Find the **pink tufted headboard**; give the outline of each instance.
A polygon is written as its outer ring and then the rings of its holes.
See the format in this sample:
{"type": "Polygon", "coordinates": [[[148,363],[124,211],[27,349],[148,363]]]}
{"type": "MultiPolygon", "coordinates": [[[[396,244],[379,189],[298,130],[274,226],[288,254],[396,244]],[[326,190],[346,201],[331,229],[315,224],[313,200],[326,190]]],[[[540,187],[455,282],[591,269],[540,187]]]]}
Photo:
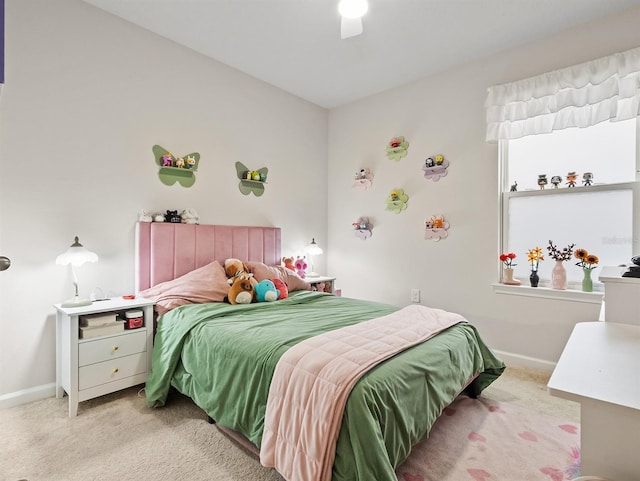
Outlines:
{"type": "Polygon", "coordinates": [[[281,228],[273,227],[206,225],[167,223],[155,223],[137,222],[136,227],[135,282],[136,293],[163,282],[174,279],[216,260],[223,264],[226,258],[236,258],[246,261],[256,261],[271,265],[281,265],[281,228]]]}

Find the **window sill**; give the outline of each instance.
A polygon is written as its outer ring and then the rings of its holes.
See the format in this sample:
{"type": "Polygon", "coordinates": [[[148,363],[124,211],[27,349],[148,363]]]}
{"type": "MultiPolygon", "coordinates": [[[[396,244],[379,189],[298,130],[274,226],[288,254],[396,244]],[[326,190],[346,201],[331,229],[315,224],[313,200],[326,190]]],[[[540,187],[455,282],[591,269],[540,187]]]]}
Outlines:
{"type": "Polygon", "coordinates": [[[533,287],[522,285],[518,286],[501,284],[492,284],[493,289],[495,294],[517,295],[521,296],[551,299],[577,302],[581,302],[597,304],[601,304],[604,296],[604,292],[586,292],[571,289],[563,290],[554,289],[546,287],[533,287]]]}

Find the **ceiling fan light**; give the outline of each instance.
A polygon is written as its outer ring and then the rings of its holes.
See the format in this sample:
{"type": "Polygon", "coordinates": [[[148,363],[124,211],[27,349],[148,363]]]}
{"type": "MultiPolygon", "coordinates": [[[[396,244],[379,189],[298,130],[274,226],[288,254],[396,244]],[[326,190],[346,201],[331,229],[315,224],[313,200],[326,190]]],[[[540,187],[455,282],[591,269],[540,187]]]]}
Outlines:
{"type": "Polygon", "coordinates": [[[368,4],[367,0],[341,0],[338,6],[338,10],[342,17],[353,19],[362,17],[368,10],[368,4]]]}

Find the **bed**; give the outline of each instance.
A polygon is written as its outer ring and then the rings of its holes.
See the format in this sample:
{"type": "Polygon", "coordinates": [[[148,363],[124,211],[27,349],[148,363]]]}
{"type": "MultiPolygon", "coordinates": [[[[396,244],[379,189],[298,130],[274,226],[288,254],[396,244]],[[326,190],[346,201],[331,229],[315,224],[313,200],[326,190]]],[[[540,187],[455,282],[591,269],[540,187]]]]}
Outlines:
{"type": "MultiPolygon", "coordinates": [[[[281,359],[311,340],[361,326],[397,315],[400,307],[309,291],[307,285],[280,265],[280,229],[275,227],[217,226],[205,225],[138,223],[136,230],[136,285],[138,292],[150,294],[162,300],[154,343],[152,371],[146,385],[147,404],[151,407],[163,407],[171,387],[188,396],[218,424],[239,433],[259,450],[265,435],[265,419],[271,420],[267,410],[272,379],[281,359]],[[291,286],[288,298],[273,302],[231,305],[220,300],[225,286],[219,285],[205,293],[198,291],[201,284],[220,283],[218,267],[228,258],[245,259],[259,278],[270,275],[286,278],[291,286]]],[[[396,481],[395,469],[409,454],[412,446],[427,435],[432,425],[445,408],[464,390],[476,396],[503,372],[505,366],[484,343],[471,323],[457,321],[428,340],[411,346],[378,362],[357,379],[340,413],[337,434],[333,440],[322,478],[337,481],[373,480],[396,481]]],[[[290,481],[313,481],[305,476],[293,475],[284,467],[275,466],[290,481]]],[[[445,311],[431,310],[439,315],[445,311]]]]}

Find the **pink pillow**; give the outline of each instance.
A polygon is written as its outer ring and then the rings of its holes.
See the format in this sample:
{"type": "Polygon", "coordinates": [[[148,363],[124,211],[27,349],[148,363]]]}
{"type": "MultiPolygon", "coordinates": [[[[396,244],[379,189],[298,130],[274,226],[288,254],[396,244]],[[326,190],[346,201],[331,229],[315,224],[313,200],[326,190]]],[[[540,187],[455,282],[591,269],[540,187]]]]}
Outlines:
{"type": "Polygon", "coordinates": [[[301,278],[293,271],[281,266],[268,266],[263,263],[250,261],[245,263],[258,282],[265,279],[269,279],[278,278],[286,283],[289,292],[300,290],[309,290],[311,289],[310,285],[301,278]]]}
{"type": "Polygon", "coordinates": [[[167,281],[138,293],[139,296],[156,302],[156,309],[160,315],[182,305],[194,303],[223,302],[229,291],[229,287],[224,269],[219,262],[214,261],[209,264],[199,268],[173,280],[167,281]]]}

